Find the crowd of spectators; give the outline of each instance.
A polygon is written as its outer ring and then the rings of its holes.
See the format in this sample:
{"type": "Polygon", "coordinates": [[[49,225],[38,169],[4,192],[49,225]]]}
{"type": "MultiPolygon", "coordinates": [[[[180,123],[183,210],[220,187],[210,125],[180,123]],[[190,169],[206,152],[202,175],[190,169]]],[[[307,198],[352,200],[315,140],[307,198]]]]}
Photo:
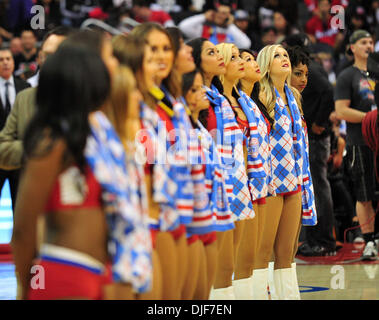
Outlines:
{"type": "MultiPolygon", "coordinates": [[[[337,77],[345,68],[353,63],[353,56],[348,52],[350,36],[358,29],[365,29],[373,36],[375,49],[379,51],[379,0],[215,0],[24,0],[1,0],[0,5],[0,47],[10,47],[15,63],[14,75],[20,77],[34,87],[38,78],[39,60],[39,45],[45,34],[57,26],[79,27],[88,19],[96,19],[121,32],[126,32],[131,25],[147,21],[154,21],[166,26],[178,26],[187,39],[201,36],[207,38],[216,44],[220,42],[234,42],[240,48],[250,49],[256,53],[266,45],[279,43],[296,36],[304,38],[313,61],[320,67],[320,71],[327,78],[331,88],[335,87],[337,77]],[[31,29],[33,14],[31,9],[36,4],[44,8],[43,29],[31,29]]],[[[344,241],[343,231],[356,223],[354,206],[347,200],[349,192],[349,179],[344,173],[343,148],[338,149],[344,137],[344,122],[337,121],[332,107],[328,112],[331,119],[323,135],[331,135],[328,178],[331,183],[331,189],[334,207],[334,219],[333,233],[336,240],[344,241]],[[345,198],[341,197],[341,193],[334,190],[338,187],[343,189],[345,198]]]]}
{"type": "MultiPolygon", "coordinates": [[[[330,80],[333,85],[337,75],[352,59],[346,53],[351,34],[358,29],[368,30],[377,40],[379,33],[379,0],[307,0],[301,1],[279,0],[149,0],[5,0],[0,2],[0,46],[9,46],[16,59],[16,72],[26,78],[31,77],[37,70],[37,45],[48,31],[59,25],[78,27],[88,18],[98,19],[119,30],[125,23],[125,18],[131,18],[137,22],[154,21],[166,26],[178,25],[187,38],[200,35],[210,38],[213,42],[228,40],[232,40],[242,47],[251,49],[256,52],[268,44],[280,43],[288,36],[300,33],[306,33],[311,41],[313,52],[326,71],[330,80]],[[43,28],[25,32],[31,29],[31,21],[34,15],[31,9],[36,4],[44,8],[43,28]],[[337,19],[337,14],[340,18],[342,9],[343,22],[337,19]]],[[[379,47],[379,42],[374,43],[379,47]]]]}

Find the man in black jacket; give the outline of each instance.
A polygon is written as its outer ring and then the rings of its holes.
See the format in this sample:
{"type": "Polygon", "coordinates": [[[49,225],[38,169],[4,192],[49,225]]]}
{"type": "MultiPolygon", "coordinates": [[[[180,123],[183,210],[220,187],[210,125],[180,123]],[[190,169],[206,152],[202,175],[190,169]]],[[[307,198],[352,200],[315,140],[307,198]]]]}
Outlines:
{"type": "MultiPolygon", "coordinates": [[[[333,88],[329,81],[326,73],[320,64],[312,59],[308,68],[309,72],[308,83],[302,94],[302,98],[303,102],[302,106],[309,133],[309,157],[311,173],[313,182],[318,223],[314,226],[305,228],[305,241],[299,248],[298,253],[305,256],[315,256],[334,255],[336,248],[336,241],[333,235],[334,219],[332,196],[330,184],[327,178],[327,164],[330,154],[330,129],[329,117],[334,108],[333,88]]],[[[306,44],[310,42],[305,35],[293,35],[285,39],[284,44],[287,46],[300,45],[309,55],[311,48],[306,44]]]]}
{"type": "MultiPolygon", "coordinates": [[[[28,83],[18,78],[13,76],[14,68],[14,60],[11,51],[8,49],[0,49],[0,130],[2,129],[10,112],[17,93],[30,86],[28,83]]],[[[15,205],[18,182],[19,170],[9,170],[11,171],[0,170],[0,194],[6,179],[9,179],[13,211],[15,205]]]]}

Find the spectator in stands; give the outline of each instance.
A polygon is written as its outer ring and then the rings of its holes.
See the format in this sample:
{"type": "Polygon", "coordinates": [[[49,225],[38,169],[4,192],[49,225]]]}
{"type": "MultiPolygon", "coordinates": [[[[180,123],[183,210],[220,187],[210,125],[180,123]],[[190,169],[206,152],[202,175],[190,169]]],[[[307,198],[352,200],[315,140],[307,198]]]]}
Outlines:
{"type": "Polygon", "coordinates": [[[246,34],[249,36],[248,31],[249,33],[249,14],[247,11],[239,9],[234,13],[234,22],[236,26],[246,34]]]}
{"type": "Polygon", "coordinates": [[[350,6],[352,3],[350,4],[346,11],[346,28],[344,38],[338,51],[343,54],[348,50],[350,45],[349,40],[351,36],[355,31],[360,29],[369,30],[369,26],[366,15],[367,13],[364,7],[360,6],[350,6]]]}
{"type": "Polygon", "coordinates": [[[156,10],[150,8],[150,1],[146,0],[133,0],[132,11],[135,20],[141,23],[146,22],[155,22],[160,24],[166,27],[173,26],[175,25],[170,15],[166,12],[162,10],[156,10]]]}
{"type": "MultiPolygon", "coordinates": [[[[304,2],[310,14],[315,15],[319,14],[318,2],[320,2],[317,0],[304,0],[304,2]]],[[[351,0],[332,0],[331,5],[332,7],[336,5],[340,5],[346,8],[351,0]]]]}
{"type": "Polygon", "coordinates": [[[359,30],[354,32],[350,39],[350,49],[354,56],[354,64],[341,72],[337,79],[335,94],[335,107],[337,114],[337,118],[347,121],[347,155],[350,167],[350,174],[353,184],[353,192],[356,199],[356,211],[361,227],[362,235],[366,244],[362,255],[362,259],[367,260],[376,260],[378,254],[376,245],[374,240],[375,214],[372,203],[375,199],[375,187],[374,154],[370,148],[366,145],[362,135],[362,121],[369,111],[376,109],[374,90],[375,83],[367,70],[367,63],[369,55],[373,52],[374,48],[373,40],[371,34],[364,30],[359,30]]]}
{"type": "Polygon", "coordinates": [[[202,37],[210,41],[215,44],[226,42],[233,43],[240,48],[250,48],[251,44],[251,41],[247,35],[234,24],[234,18],[232,12],[232,7],[230,3],[221,1],[217,3],[215,10],[209,10],[202,14],[195,15],[183,20],[179,25],[179,27],[186,37],[191,39],[193,38],[202,37]]]}
{"type": "Polygon", "coordinates": [[[353,226],[353,218],[355,214],[354,206],[354,202],[345,181],[343,156],[346,144],[345,137],[341,132],[340,128],[341,122],[337,117],[335,111],[333,111],[330,116],[330,120],[332,124],[331,137],[331,154],[328,163],[328,179],[331,187],[333,204],[335,221],[336,240],[343,242],[344,240],[344,231],[353,226]]]}
{"type": "Polygon", "coordinates": [[[280,10],[279,4],[279,0],[261,0],[257,2],[255,11],[257,16],[260,31],[261,30],[273,26],[273,17],[275,10],[280,10]]]}
{"type": "Polygon", "coordinates": [[[273,17],[273,25],[276,30],[277,34],[277,38],[276,43],[280,43],[289,35],[299,33],[299,30],[291,23],[290,22],[283,12],[279,11],[275,11],[273,17]]]}
{"type": "Polygon", "coordinates": [[[44,59],[43,57],[43,53],[40,47],[37,50],[37,60],[36,58],[37,66],[38,66],[36,71],[35,74],[26,80],[31,86],[32,87],[36,87],[38,84],[40,69],[44,59]]]}
{"type": "Polygon", "coordinates": [[[337,48],[342,40],[343,36],[339,31],[338,27],[332,25],[331,4],[331,0],[318,0],[318,12],[307,22],[306,27],[306,32],[310,38],[313,43],[319,42],[327,44],[333,48],[337,48]]]}
{"type": "MultiPolygon", "coordinates": [[[[17,95],[14,105],[6,122],[4,127],[0,132],[0,168],[7,170],[19,169],[21,166],[23,151],[23,143],[24,133],[28,124],[36,109],[35,100],[36,88],[29,88],[17,95]]],[[[72,31],[71,29],[63,26],[60,26],[46,34],[41,46],[41,58],[40,65],[42,66],[47,57],[55,52],[59,45],[72,31]]]]}
{"type": "Polygon", "coordinates": [[[259,33],[254,27],[251,17],[247,11],[245,10],[240,9],[235,11],[234,16],[234,22],[236,26],[246,34],[249,38],[251,42],[251,48],[256,48],[254,49],[261,47],[261,42],[259,33]]]}
{"type": "Polygon", "coordinates": [[[37,61],[37,49],[36,47],[37,43],[37,39],[35,35],[33,30],[22,30],[21,36],[22,52],[14,57],[15,63],[15,75],[19,76],[25,80],[32,76],[36,71],[38,67],[37,61]]]}
{"type": "Polygon", "coordinates": [[[14,37],[10,40],[9,47],[9,48],[12,53],[12,54],[14,57],[17,56],[22,53],[22,43],[20,38],[18,37],[14,37]]]}
{"type": "MultiPolygon", "coordinates": [[[[14,60],[10,50],[8,49],[1,49],[0,52],[0,129],[2,129],[10,113],[16,98],[16,94],[22,90],[30,86],[28,83],[18,78],[13,76],[14,68],[14,60]]],[[[1,190],[7,178],[8,179],[10,187],[12,202],[12,206],[14,211],[17,191],[19,171],[17,170],[9,170],[11,171],[0,170],[0,197],[1,195],[1,190]]]]}
{"type": "Polygon", "coordinates": [[[328,47],[324,48],[322,47],[318,47],[320,48],[315,48],[316,53],[315,54],[315,58],[321,65],[326,73],[328,77],[329,82],[334,86],[336,82],[336,75],[334,71],[335,61],[333,57],[333,55],[331,51],[328,47]]]}
{"type": "Polygon", "coordinates": [[[277,37],[278,37],[276,29],[273,27],[267,27],[262,30],[261,40],[262,44],[262,47],[269,45],[275,44],[277,41],[277,37]]]}

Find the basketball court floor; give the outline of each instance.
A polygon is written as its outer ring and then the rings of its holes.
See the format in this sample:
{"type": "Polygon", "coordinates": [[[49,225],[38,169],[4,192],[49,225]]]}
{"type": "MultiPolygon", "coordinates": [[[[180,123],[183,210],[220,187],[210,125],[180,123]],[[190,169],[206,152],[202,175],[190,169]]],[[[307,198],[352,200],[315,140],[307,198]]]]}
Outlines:
{"type": "MultiPolygon", "coordinates": [[[[360,256],[364,247],[364,243],[345,243],[341,249],[337,251],[337,255],[329,257],[306,257],[296,256],[298,281],[302,300],[379,300],[379,260],[367,262],[360,261],[360,256]]],[[[2,190],[2,196],[0,202],[0,300],[12,300],[16,299],[16,280],[14,272],[14,265],[12,261],[8,243],[11,239],[13,221],[11,207],[11,202],[8,183],[2,190]]]]}

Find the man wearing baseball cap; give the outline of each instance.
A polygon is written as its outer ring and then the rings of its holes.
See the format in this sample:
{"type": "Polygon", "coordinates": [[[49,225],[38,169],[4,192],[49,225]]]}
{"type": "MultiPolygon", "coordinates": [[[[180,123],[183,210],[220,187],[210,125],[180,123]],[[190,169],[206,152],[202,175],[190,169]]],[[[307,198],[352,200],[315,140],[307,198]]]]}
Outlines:
{"type": "Polygon", "coordinates": [[[353,194],[356,201],[356,211],[366,245],[362,255],[362,260],[375,260],[378,254],[377,248],[374,239],[375,214],[372,203],[375,198],[374,154],[365,143],[362,134],[362,121],[366,113],[377,108],[374,95],[375,83],[367,70],[367,63],[369,56],[374,50],[374,45],[372,37],[370,33],[364,30],[357,30],[351,36],[349,40],[350,46],[348,50],[354,57],[354,64],[342,71],[338,77],[335,90],[335,107],[338,118],[346,121],[347,125],[347,157],[353,188],[353,194]]]}

